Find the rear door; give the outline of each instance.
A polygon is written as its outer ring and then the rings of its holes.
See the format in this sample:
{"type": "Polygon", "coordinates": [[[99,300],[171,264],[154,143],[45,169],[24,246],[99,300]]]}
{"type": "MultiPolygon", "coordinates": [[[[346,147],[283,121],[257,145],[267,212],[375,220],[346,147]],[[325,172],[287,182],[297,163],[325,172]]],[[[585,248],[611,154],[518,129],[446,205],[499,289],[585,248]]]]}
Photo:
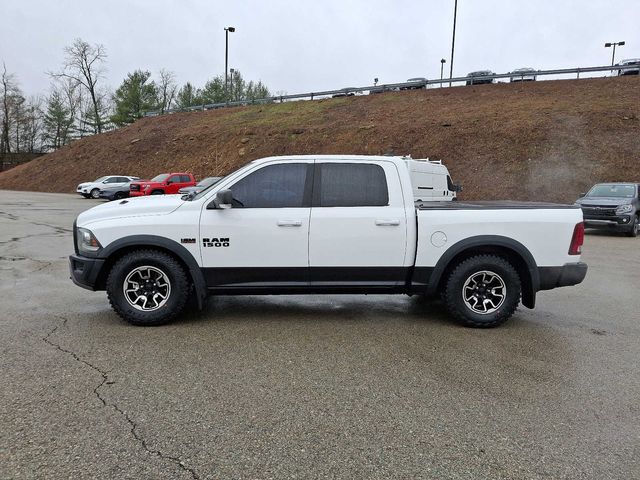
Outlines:
{"type": "Polygon", "coordinates": [[[403,284],[406,277],[405,256],[407,245],[407,222],[403,196],[398,172],[395,163],[382,161],[368,163],[364,161],[349,162],[320,160],[316,163],[309,235],[309,249],[310,283],[315,286],[344,286],[385,287],[403,284]]]}
{"type": "Polygon", "coordinates": [[[304,287],[308,285],[308,244],[313,164],[313,159],[294,162],[276,162],[257,166],[232,184],[223,186],[231,190],[234,200],[233,207],[229,209],[202,209],[200,228],[200,241],[204,271],[209,288],[222,290],[247,289],[304,287]]]}

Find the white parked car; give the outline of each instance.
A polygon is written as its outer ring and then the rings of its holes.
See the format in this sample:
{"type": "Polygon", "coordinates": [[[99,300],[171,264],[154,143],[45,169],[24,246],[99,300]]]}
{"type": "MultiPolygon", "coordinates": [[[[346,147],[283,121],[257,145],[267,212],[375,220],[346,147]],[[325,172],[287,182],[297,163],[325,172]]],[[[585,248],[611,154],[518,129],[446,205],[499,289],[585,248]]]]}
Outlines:
{"type": "Polygon", "coordinates": [[[523,68],[516,69],[511,72],[510,82],[519,82],[536,81],[537,77],[536,75],[537,71],[532,68],[527,67],[523,68]]]}
{"type": "Polygon", "coordinates": [[[86,198],[99,198],[99,193],[102,188],[123,186],[132,181],[139,180],[139,177],[127,176],[116,176],[113,175],[109,176],[103,176],[91,182],[80,183],[77,187],[76,192],[86,198]]]}
{"type": "Polygon", "coordinates": [[[207,294],[278,294],[369,293],[441,295],[451,316],[469,327],[496,327],[511,317],[520,302],[533,309],[537,291],[578,284],[586,277],[587,265],[579,261],[585,231],[580,206],[521,202],[414,202],[411,178],[405,157],[333,155],[268,157],[247,164],[194,196],[139,197],[103,204],[79,214],[74,225],[75,254],[70,256],[71,279],[79,286],[93,290],[106,290],[113,309],[128,322],[138,325],[157,325],[170,321],[182,311],[192,292],[201,306],[207,294]]]}
{"type": "Polygon", "coordinates": [[[622,70],[618,70],[618,76],[633,75],[640,75],[640,61],[639,57],[634,59],[626,59],[621,61],[616,65],[623,66],[637,66],[637,68],[629,68],[622,70]]]}

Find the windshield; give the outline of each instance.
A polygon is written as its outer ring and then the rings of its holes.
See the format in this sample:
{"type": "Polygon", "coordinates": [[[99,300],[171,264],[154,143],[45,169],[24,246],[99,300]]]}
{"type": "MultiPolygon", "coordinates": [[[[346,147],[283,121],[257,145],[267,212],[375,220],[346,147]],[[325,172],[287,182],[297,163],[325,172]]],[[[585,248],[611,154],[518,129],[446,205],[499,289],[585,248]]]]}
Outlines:
{"type": "Polygon", "coordinates": [[[169,174],[161,174],[155,177],[150,180],[152,182],[162,182],[168,178],[169,176],[169,174]]]}
{"type": "Polygon", "coordinates": [[[622,185],[618,184],[614,185],[600,184],[595,186],[585,195],[588,197],[610,197],[633,198],[635,195],[635,189],[634,185],[622,185]]]}
{"type": "Polygon", "coordinates": [[[227,175],[222,177],[218,177],[217,181],[210,185],[205,188],[196,194],[185,199],[192,201],[193,200],[198,199],[205,195],[211,188],[230,176],[233,175],[240,170],[248,167],[253,164],[254,164],[255,160],[246,164],[231,172],[227,175]]]}
{"type": "Polygon", "coordinates": [[[221,177],[209,177],[200,181],[196,186],[201,187],[207,187],[215,183],[220,180],[221,177]]]}
{"type": "Polygon", "coordinates": [[[103,181],[107,179],[108,178],[109,178],[108,176],[105,176],[101,177],[95,180],[93,183],[98,183],[103,181]]]}

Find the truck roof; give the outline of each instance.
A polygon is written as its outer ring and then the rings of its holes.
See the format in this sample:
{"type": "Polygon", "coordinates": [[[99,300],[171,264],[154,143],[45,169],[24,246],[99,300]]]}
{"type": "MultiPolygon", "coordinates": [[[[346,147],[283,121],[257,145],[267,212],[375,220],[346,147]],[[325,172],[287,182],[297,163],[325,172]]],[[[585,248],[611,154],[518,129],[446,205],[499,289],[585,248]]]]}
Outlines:
{"type": "Polygon", "coordinates": [[[342,154],[327,154],[307,155],[292,155],[272,156],[254,160],[251,163],[259,164],[275,160],[292,160],[290,161],[316,159],[321,160],[338,160],[361,161],[369,161],[373,160],[378,161],[384,161],[403,162],[407,160],[422,161],[428,161],[428,159],[413,159],[409,156],[392,155],[364,155],[342,154]]]}

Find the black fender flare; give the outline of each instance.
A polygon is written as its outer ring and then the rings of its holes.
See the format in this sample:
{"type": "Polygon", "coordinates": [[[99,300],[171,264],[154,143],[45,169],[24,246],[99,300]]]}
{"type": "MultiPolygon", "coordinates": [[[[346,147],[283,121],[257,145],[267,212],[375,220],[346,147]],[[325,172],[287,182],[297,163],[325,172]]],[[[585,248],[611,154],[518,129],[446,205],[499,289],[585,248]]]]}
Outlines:
{"type": "Polygon", "coordinates": [[[523,304],[529,308],[535,307],[535,297],[536,293],[539,289],[540,281],[538,268],[534,258],[530,251],[521,243],[511,238],[497,235],[481,235],[468,238],[460,241],[451,246],[441,257],[436,264],[429,278],[427,294],[435,294],[438,286],[444,273],[452,260],[458,255],[466,250],[481,247],[498,247],[510,250],[517,255],[524,261],[529,277],[529,288],[525,288],[523,284],[522,299],[523,304]]]}
{"type": "Polygon", "coordinates": [[[193,255],[183,246],[175,241],[164,237],[152,235],[133,235],[121,238],[111,243],[99,252],[99,258],[107,260],[119,251],[128,247],[137,247],[141,248],[150,247],[158,247],[169,251],[180,259],[187,267],[193,282],[199,309],[202,309],[206,297],[208,293],[204,276],[201,269],[193,255]]]}

